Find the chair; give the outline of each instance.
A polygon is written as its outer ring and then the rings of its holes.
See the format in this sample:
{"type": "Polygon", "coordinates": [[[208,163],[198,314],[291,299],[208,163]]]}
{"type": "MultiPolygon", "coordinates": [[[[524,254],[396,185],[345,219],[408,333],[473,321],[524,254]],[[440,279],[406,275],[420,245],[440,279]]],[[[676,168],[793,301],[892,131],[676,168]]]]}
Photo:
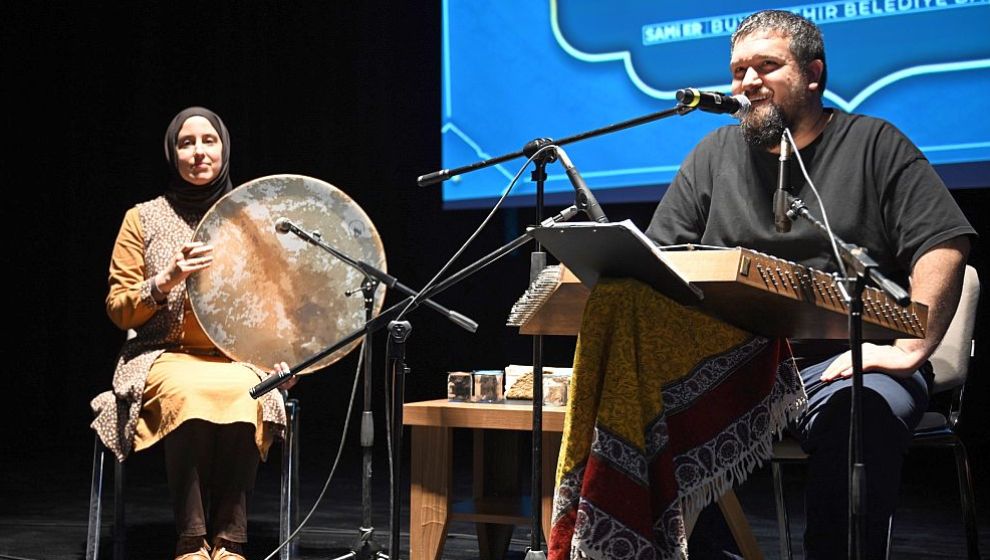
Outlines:
{"type": "MultiPolygon", "coordinates": [[[[117,461],[96,435],[94,449],[86,554],[86,560],[98,560],[100,548],[101,519],[104,471],[107,461],[114,462],[114,517],[112,533],[113,543],[113,560],[122,560],[126,558],[126,532],[124,495],[125,477],[124,464],[117,461]]],[[[300,407],[297,399],[286,399],[285,403],[287,422],[285,440],[282,446],[279,527],[279,542],[283,542],[298,524],[299,513],[298,494],[299,483],[298,476],[299,444],[298,440],[300,407]]],[[[280,560],[289,560],[294,552],[296,544],[292,543],[280,549],[280,560]]]]}
{"type": "MultiPolygon", "coordinates": [[[[927,412],[913,434],[911,448],[948,447],[954,450],[962,510],[966,534],[968,559],[975,560],[979,558],[974,492],[967,454],[964,444],[955,431],[961,411],[963,392],[973,345],[973,334],[980,289],[978,276],[974,267],[966,266],[961,299],[955,315],[941,344],[930,359],[935,375],[933,394],[951,391],[951,402],[947,416],[939,412],[927,412]]],[[[791,558],[790,531],[783,491],[781,467],[785,463],[804,462],[808,457],[793,438],[786,437],[775,445],[771,464],[780,538],[781,558],[791,558]]],[[[889,558],[893,517],[888,524],[887,553],[889,558]]]]}

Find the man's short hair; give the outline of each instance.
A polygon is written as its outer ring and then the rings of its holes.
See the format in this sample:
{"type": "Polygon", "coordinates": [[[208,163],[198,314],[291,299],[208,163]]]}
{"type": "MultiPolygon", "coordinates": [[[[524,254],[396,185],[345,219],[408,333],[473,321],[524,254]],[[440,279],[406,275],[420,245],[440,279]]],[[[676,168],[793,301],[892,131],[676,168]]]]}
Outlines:
{"type": "Polygon", "coordinates": [[[827,67],[825,63],[824,43],[820,29],[811,21],[789,11],[777,10],[765,10],[753,14],[744,19],[737,27],[731,37],[731,49],[735,48],[737,42],[744,37],[759,31],[775,32],[789,39],[790,43],[789,48],[801,68],[802,72],[806,72],[807,65],[814,60],[819,59],[823,62],[822,74],[819,80],[819,95],[823,94],[826,85],[827,67]]]}

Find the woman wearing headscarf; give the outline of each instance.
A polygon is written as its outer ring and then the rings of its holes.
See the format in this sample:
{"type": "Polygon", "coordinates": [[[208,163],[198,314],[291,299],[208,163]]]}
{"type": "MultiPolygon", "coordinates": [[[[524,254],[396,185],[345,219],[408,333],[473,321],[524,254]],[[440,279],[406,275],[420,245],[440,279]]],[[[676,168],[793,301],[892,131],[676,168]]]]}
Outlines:
{"type": "Polygon", "coordinates": [[[253,485],[259,460],[264,458],[275,435],[281,435],[285,424],[284,402],[276,390],[255,401],[248,390],[267,374],[248,364],[231,362],[213,345],[192,313],[185,288],[185,278],[211,265],[213,247],[191,240],[195,228],[213,204],[231,190],[229,133],[220,118],[207,108],[190,107],[175,115],[165,135],[165,154],[171,175],[164,194],[127,211],[112,253],[106,309],[112,321],[121,329],[137,332],[122,346],[111,389],[91,401],[96,417],[92,425],[108,449],[122,462],[129,454],[163,441],[168,481],[178,532],[176,558],[184,560],[241,560],[246,539],[246,498],[253,485]]]}

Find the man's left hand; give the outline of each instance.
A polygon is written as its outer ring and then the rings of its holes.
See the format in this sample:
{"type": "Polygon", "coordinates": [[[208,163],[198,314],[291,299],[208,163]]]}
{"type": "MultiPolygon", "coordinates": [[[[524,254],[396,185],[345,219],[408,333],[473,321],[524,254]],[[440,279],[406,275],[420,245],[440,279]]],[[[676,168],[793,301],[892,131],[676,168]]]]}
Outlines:
{"type": "MultiPolygon", "coordinates": [[[[908,378],[924,363],[926,357],[923,352],[910,352],[897,346],[885,345],[877,345],[865,342],[862,346],[863,361],[863,371],[882,372],[895,377],[908,378]]],[[[851,377],[853,372],[851,352],[847,351],[834,360],[821,376],[821,381],[830,382],[838,379],[851,377]]]]}

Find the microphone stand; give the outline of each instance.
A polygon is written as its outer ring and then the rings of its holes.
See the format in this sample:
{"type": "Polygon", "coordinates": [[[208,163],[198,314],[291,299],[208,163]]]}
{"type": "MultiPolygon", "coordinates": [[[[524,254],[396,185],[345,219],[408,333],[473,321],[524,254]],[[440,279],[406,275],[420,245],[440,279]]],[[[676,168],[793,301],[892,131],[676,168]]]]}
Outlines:
{"type": "MultiPolygon", "coordinates": [[[[542,463],[543,339],[541,334],[533,335],[533,394],[531,484],[531,542],[524,560],[541,560],[547,558],[542,546],[542,463]]],[[[538,138],[527,143],[522,150],[452,169],[443,169],[418,177],[417,185],[424,186],[444,181],[448,178],[478,170],[519,157],[531,157],[541,148],[551,144],[559,146],[622,130],[672,116],[682,116],[693,111],[696,107],[680,104],[672,108],[617,123],[557,140],[538,138]]],[[[559,154],[541,155],[533,161],[536,166],[531,176],[536,185],[536,212],[537,222],[541,222],[544,200],[545,167],[547,163],[552,163],[559,155],[577,194],[579,208],[593,220],[599,222],[607,221],[590,191],[583,182],[562,150],[559,154]]],[[[530,284],[546,266],[546,254],[537,241],[531,256],[530,284]]]]}
{"type": "MultiPolygon", "coordinates": [[[[531,541],[524,560],[541,560],[546,558],[542,541],[542,491],[543,487],[542,452],[543,372],[543,334],[537,334],[532,337],[532,369],[533,382],[531,466],[531,541]]],[[[547,164],[560,159],[575,190],[575,206],[593,220],[601,223],[608,221],[591,191],[587,186],[563,149],[554,144],[555,149],[542,152],[534,159],[535,167],[530,176],[536,185],[536,223],[542,222],[547,164]]],[[[531,255],[529,284],[533,282],[546,267],[547,255],[537,240],[531,255]]],[[[527,143],[523,150],[524,155],[531,157],[544,147],[552,144],[550,139],[540,138],[527,143]]]]}
{"type": "MultiPolygon", "coordinates": [[[[390,494],[390,532],[389,557],[398,560],[401,554],[400,537],[401,502],[398,491],[401,487],[401,453],[402,445],[404,392],[406,375],[411,372],[405,361],[406,352],[405,345],[412,328],[409,321],[391,320],[388,325],[387,362],[392,381],[391,408],[391,428],[392,439],[391,472],[392,486],[390,494]]],[[[415,296],[409,301],[414,302],[415,296]]]]}
{"type": "MultiPolygon", "coordinates": [[[[398,499],[401,469],[400,464],[401,452],[402,415],[404,376],[409,371],[404,361],[405,355],[404,344],[412,328],[407,321],[393,321],[400,313],[413,311],[420,302],[429,307],[440,307],[429,299],[493,263],[532,240],[531,234],[527,232],[429,288],[424,292],[406,297],[337,342],[293,367],[289,371],[271,375],[250,390],[251,396],[256,399],[280,385],[291,377],[362,336],[369,336],[388,325],[390,333],[389,340],[389,351],[390,369],[394,375],[392,407],[392,430],[395,435],[392,452],[392,482],[391,503],[392,507],[389,558],[398,560],[400,552],[399,531],[400,503],[398,499]]],[[[539,227],[547,227],[555,223],[568,220],[578,213],[577,206],[572,206],[540,223],[539,227]]]]}
{"type": "MultiPolygon", "coordinates": [[[[388,557],[381,552],[381,547],[373,541],[374,531],[372,516],[372,497],[371,492],[372,470],[372,459],[374,443],[374,424],[372,408],[372,342],[369,336],[363,346],[363,408],[360,431],[360,444],[362,448],[362,523],[359,529],[359,536],[351,547],[350,552],[334,559],[339,560],[351,559],[360,560],[368,560],[388,557]]],[[[370,276],[365,276],[360,289],[363,296],[366,324],[374,316],[374,294],[379,284],[378,280],[370,276]]],[[[352,290],[345,294],[349,296],[356,292],[352,290]]]]}
{"type": "MultiPolygon", "coordinates": [[[[331,254],[340,260],[362,272],[366,278],[370,277],[385,284],[387,288],[397,290],[409,296],[418,295],[418,291],[403,284],[396,278],[377,268],[363,261],[354,259],[324,243],[318,234],[307,232],[288,220],[282,218],[276,223],[279,232],[291,232],[306,241],[317,246],[331,254]]],[[[478,326],[476,322],[462,314],[445,307],[433,301],[425,296],[420,303],[436,311],[460,327],[473,333],[477,330],[478,326]]]]}
{"type": "Polygon", "coordinates": [[[850,413],[849,458],[849,492],[848,503],[849,531],[847,553],[849,558],[861,559],[865,557],[866,517],[866,470],[863,461],[862,416],[863,371],[862,358],[862,332],[863,294],[867,279],[871,280],[899,304],[905,306],[911,302],[907,291],[880,273],[878,264],[862,248],[845,242],[833,234],[811,214],[806,205],[800,199],[787,195],[790,209],[787,213],[788,218],[804,217],[821,230],[831,239],[835,240],[840,256],[853,273],[852,277],[840,279],[839,286],[849,308],[849,341],[853,368],[850,413]]]}
{"type": "MultiPolygon", "coordinates": [[[[372,470],[372,459],[374,443],[374,423],[372,407],[372,341],[369,336],[362,347],[363,357],[363,410],[361,419],[360,442],[362,449],[362,524],[359,528],[359,536],[351,547],[350,552],[334,559],[339,560],[351,559],[364,560],[387,558],[381,551],[381,546],[374,542],[374,530],[372,518],[372,497],[371,492],[372,470]]],[[[374,316],[374,295],[381,283],[385,283],[387,287],[395,288],[407,295],[413,295],[417,292],[402,284],[394,277],[363,261],[354,259],[326,244],[318,233],[305,231],[287,219],[282,218],[277,223],[276,230],[282,233],[290,232],[305,241],[321,248],[364,274],[360,289],[344,292],[348,297],[360,291],[363,295],[366,325],[374,316]]],[[[428,300],[426,304],[436,309],[460,326],[471,332],[476,332],[477,322],[428,300]]]]}
{"type": "MultiPolygon", "coordinates": [[[[543,334],[537,334],[532,337],[533,389],[532,421],[531,470],[531,534],[530,547],[526,550],[525,560],[539,560],[545,558],[542,548],[542,415],[543,393],[542,373],[543,359],[543,334]]],[[[536,183],[536,222],[541,223],[544,203],[544,188],[546,177],[546,164],[556,160],[556,153],[552,150],[544,152],[534,160],[535,167],[531,174],[531,179],[536,183]]],[[[532,283],[546,266],[547,255],[537,240],[530,256],[530,274],[529,283],[532,283]]],[[[542,138],[531,141],[524,148],[524,154],[529,158],[542,147],[550,143],[550,139],[542,138]]]]}

